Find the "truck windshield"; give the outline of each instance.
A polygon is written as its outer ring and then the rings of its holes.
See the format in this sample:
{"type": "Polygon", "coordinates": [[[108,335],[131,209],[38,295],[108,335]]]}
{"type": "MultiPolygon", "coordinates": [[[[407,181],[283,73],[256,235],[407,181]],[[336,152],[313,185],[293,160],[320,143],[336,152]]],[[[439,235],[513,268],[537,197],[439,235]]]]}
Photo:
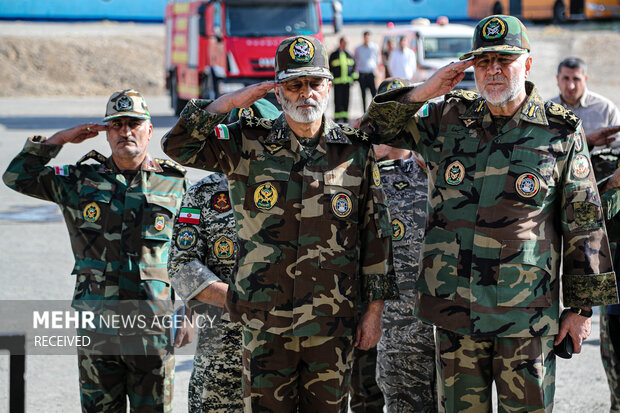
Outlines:
{"type": "Polygon", "coordinates": [[[424,49],[424,59],[443,58],[449,58],[461,56],[461,55],[470,51],[472,46],[472,41],[471,37],[464,38],[462,37],[424,37],[423,41],[424,49]]]}
{"type": "Polygon", "coordinates": [[[263,3],[259,5],[253,4],[226,4],[226,16],[227,34],[231,36],[244,37],[269,37],[301,35],[310,35],[318,33],[318,27],[317,14],[314,2],[306,3],[263,3]]]}

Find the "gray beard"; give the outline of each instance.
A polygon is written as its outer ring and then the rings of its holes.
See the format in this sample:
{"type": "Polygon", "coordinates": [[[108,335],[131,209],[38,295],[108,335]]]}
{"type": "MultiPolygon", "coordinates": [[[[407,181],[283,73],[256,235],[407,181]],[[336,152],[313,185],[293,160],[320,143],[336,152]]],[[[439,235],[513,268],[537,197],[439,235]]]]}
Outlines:
{"type": "Polygon", "coordinates": [[[280,91],[280,97],[281,103],[284,113],[290,117],[294,121],[300,123],[311,123],[316,121],[321,118],[327,109],[328,99],[326,98],[319,102],[310,98],[304,100],[300,102],[294,103],[284,97],[282,91],[280,91]],[[317,106],[308,109],[299,109],[297,105],[312,104],[317,106]]]}
{"type": "Polygon", "coordinates": [[[490,104],[497,107],[504,107],[511,101],[524,89],[525,85],[525,76],[519,76],[521,77],[516,77],[511,80],[509,87],[499,94],[496,92],[492,94],[495,96],[491,97],[483,88],[477,87],[480,92],[481,96],[490,104]]]}

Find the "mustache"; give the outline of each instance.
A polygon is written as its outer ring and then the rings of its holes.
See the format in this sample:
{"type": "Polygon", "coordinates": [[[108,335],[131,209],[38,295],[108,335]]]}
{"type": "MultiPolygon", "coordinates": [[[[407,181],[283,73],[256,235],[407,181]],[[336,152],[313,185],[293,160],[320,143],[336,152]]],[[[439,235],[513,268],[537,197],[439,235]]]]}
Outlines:
{"type": "Polygon", "coordinates": [[[485,79],[484,83],[485,85],[491,82],[495,82],[497,81],[504,82],[506,81],[506,77],[502,76],[504,75],[494,75],[489,78],[485,79]]]}
{"type": "Polygon", "coordinates": [[[315,100],[311,98],[308,98],[304,100],[296,103],[295,108],[299,108],[301,106],[306,105],[310,105],[316,108],[317,107],[319,106],[318,102],[315,100]]]}
{"type": "Polygon", "coordinates": [[[136,143],[136,139],[133,137],[121,137],[118,142],[120,143],[125,142],[127,142],[136,143]]]}

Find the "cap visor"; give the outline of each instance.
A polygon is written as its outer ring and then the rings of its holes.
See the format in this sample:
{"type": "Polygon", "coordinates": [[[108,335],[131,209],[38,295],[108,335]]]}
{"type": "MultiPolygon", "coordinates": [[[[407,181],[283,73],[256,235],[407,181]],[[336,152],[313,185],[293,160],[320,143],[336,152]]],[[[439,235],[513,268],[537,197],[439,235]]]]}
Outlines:
{"type": "Polygon", "coordinates": [[[124,117],[129,117],[141,119],[146,120],[151,118],[151,116],[146,114],[141,114],[128,112],[126,113],[120,113],[113,115],[107,116],[102,119],[102,122],[107,122],[114,119],[124,117]]]}
{"type": "Polygon", "coordinates": [[[466,53],[459,57],[459,60],[463,61],[479,55],[483,53],[490,53],[490,52],[506,54],[523,54],[528,52],[528,50],[514,46],[498,45],[500,46],[491,46],[479,48],[470,52],[466,53]]]}
{"type": "Polygon", "coordinates": [[[333,76],[329,70],[322,68],[304,68],[300,69],[289,69],[278,73],[275,78],[275,81],[279,83],[280,82],[291,80],[302,77],[322,77],[333,81],[333,76]]]}

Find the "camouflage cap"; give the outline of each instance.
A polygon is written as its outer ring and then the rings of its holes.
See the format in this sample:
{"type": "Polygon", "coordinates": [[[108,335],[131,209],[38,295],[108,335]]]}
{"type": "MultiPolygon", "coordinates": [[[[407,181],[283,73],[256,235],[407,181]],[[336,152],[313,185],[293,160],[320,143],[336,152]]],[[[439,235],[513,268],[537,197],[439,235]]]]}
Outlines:
{"type": "Polygon", "coordinates": [[[276,53],[275,62],[276,82],[281,82],[301,77],[310,76],[322,77],[332,80],[333,76],[329,69],[328,60],[324,45],[317,39],[313,37],[299,36],[295,36],[283,40],[278,47],[276,53]]]}
{"type": "Polygon", "coordinates": [[[112,94],[109,99],[107,104],[105,116],[102,122],[107,122],[113,119],[121,117],[132,117],[142,119],[150,119],[151,117],[145,100],[138,91],[131,89],[127,89],[122,91],[118,91],[112,94]]]}
{"type": "Polygon", "coordinates": [[[475,28],[472,51],[467,53],[460,57],[460,61],[487,52],[491,52],[513,54],[521,54],[529,52],[530,48],[529,38],[526,29],[520,20],[514,16],[498,15],[493,15],[481,20],[475,28]]]}
{"type": "Polygon", "coordinates": [[[384,93],[391,90],[413,85],[413,83],[410,80],[401,78],[390,77],[382,81],[377,90],[377,94],[384,93]]]}

